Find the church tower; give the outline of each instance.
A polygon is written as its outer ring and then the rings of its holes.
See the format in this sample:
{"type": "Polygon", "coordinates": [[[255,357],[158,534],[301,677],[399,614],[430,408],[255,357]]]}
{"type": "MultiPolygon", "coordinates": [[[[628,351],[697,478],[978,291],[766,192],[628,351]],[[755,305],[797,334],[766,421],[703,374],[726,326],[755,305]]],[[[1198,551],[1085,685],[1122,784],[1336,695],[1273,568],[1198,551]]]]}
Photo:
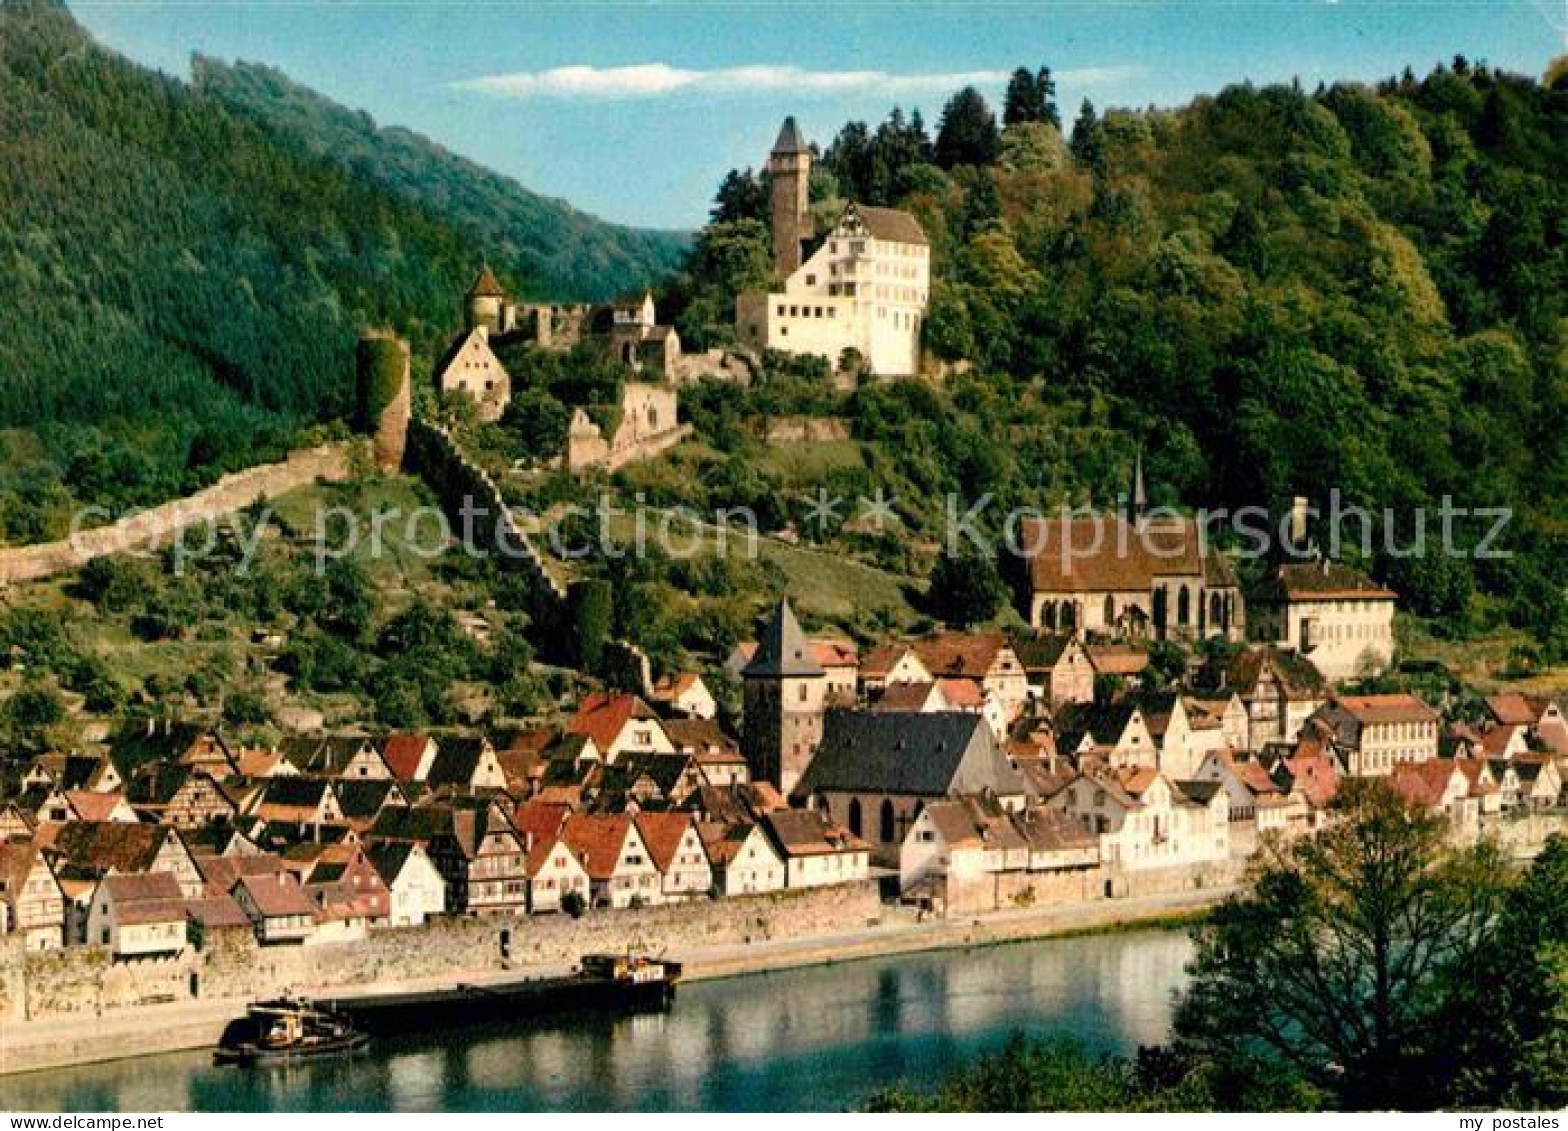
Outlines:
{"type": "Polygon", "coordinates": [[[827,681],[825,670],[815,660],[809,644],[786,598],[781,599],[752,659],[741,672],[744,683],[743,747],[754,779],[772,781],[787,795],[800,779],[821,742],[826,704],[827,681]]]}
{"type": "Polygon", "coordinates": [[[786,277],[802,264],[802,247],[813,235],[809,212],[809,190],[811,155],[802,140],[794,118],[790,116],[785,119],[766,166],[770,178],[771,192],[771,232],[775,270],[780,277],[786,277]]]}
{"type": "Polygon", "coordinates": [[[467,329],[472,330],[482,325],[492,334],[499,334],[505,329],[503,325],[506,296],[498,281],[488,265],[484,264],[465,298],[465,321],[467,329]]]}

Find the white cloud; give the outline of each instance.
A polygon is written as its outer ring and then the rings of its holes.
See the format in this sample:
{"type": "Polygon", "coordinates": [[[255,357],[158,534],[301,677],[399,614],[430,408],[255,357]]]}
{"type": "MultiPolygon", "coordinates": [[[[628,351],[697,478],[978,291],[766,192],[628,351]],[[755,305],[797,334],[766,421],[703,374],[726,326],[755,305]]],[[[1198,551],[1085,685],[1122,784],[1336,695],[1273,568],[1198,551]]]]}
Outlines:
{"type": "MultiPolygon", "coordinates": [[[[893,73],[878,70],[814,71],[791,65],[752,65],[706,70],[681,69],[662,62],[605,68],[586,65],[565,66],[541,71],[486,75],[450,84],[456,89],[504,97],[615,100],[662,97],[683,92],[715,95],[872,93],[894,95],[950,92],[966,85],[1001,86],[1011,72],[999,70],[961,72],[893,73]]],[[[1103,85],[1137,77],[1145,70],[1135,66],[1106,66],[1055,71],[1058,82],[1073,85],[1103,85]]]]}

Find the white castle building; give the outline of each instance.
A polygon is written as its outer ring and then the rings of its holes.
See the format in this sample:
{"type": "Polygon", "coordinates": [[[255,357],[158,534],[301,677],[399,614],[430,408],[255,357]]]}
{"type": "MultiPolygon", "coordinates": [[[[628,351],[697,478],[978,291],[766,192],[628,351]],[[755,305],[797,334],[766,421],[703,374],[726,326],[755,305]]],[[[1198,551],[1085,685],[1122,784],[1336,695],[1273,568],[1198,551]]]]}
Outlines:
{"type": "Polygon", "coordinates": [[[815,238],[807,203],[811,157],[792,118],[786,118],[769,161],[773,253],[783,291],[737,296],[737,325],[742,342],[795,354],[820,355],[837,368],[846,348],[858,351],[872,372],[880,376],[908,376],[919,372],[921,332],[929,299],[931,249],[916,218],[903,211],[849,203],[832,230],[802,262],[803,252],[815,238]]]}

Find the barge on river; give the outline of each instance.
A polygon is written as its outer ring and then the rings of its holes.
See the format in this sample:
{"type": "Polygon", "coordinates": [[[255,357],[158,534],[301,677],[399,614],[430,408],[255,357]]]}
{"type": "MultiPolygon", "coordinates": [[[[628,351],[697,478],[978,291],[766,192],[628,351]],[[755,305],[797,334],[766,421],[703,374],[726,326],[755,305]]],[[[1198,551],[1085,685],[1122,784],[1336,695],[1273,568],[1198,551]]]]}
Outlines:
{"type": "Polygon", "coordinates": [[[660,958],[615,954],[585,954],[577,971],[567,976],[485,984],[462,984],[447,988],[397,993],[344,995],[314,999],[319,1008],[348,1021],[357,1030],[375,1036],[418,1033],[476,1025],[554,1019],[589,1013],[630,1013],[663,1011],[672,1003],[682,965],[660,958]]]}

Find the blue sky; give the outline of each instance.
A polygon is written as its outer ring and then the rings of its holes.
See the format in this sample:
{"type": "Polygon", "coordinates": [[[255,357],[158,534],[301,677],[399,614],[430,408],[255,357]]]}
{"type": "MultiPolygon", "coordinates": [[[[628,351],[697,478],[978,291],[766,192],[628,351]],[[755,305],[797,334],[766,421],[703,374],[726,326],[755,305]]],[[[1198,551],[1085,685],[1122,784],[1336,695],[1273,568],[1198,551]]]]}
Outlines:
{"type": "Polygon", "coordinates": [[[1059,98],[1069,121],[1084,96],[1099,105],[1171,105],[1235,81],[1374,79],[1460,54],[1536,75],[1565,48],[1566,0],[1188,0],[1148,3],[1024,0],[930,3],[775,0],[576,0],[569,2],[442,0],[213,0],[175,3],[73,0],[73,12],[100,40],[141,62],[184,76],[191,52],[264,62],[385,124],[406,125],[529,186],[606,218],[648,226],[693,227],[703,220],[717,179],[731,166],[761,163],[784,113],[795,113],[809,136],[825,144],[848,118],[880,120],[894,103],[920,107],[933,127],[946,95],[967,80],[996,96],[1012,66],[1049,64],[1059,75],[1059,98]]]}

